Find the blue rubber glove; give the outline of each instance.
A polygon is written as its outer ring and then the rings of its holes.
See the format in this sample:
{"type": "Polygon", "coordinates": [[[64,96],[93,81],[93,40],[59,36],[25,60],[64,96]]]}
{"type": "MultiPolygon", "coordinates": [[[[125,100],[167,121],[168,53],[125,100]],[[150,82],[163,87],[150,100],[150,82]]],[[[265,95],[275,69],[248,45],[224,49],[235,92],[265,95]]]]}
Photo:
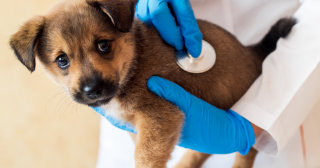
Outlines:
{"type": "Polygon", "coordinates": [[[184,45],[188,51],[193,57],[197,57],[200,55],[202,46],[202,35],[200,31],[196,20],[189,0],[139,0],[136,7],[136,16],[141,20],[146,23],[150,25],[154,25],[160,34],[163,39],[169,44],[175,47],[178,51],[183,49],[184,45]],[[172,7],[174,15],[170,10],[168,4],[172,7]]]}
{"type": "Polygon", "coordinates": [[[255,135],[251,123],[247,120],[231,110],[225,111],[217,108],[198,98],[186,91],[175,83],[159,77],[154,76],[149,79],[147,84],[149,89],[150,90],[180,108],[185,114],[185,120],[184,127],[181,133],[179,144],[180,146],[198,151],[203,153],[218,154],[225,154],[235,152],[237,151],[242,154],[247,154],[255,142],[255,135]]]}
{"type": "MultiPolygon", "coordinates": [[[[195,150],[203,153],[216,154],[225,154],[238,151],[242,154],[247,154],[252,146],[255,142],[255,138],[253,129],[249,121],[239,115],[231,110],[226,111],[219,109],[192,95],[176,84],[160,77],[153,76],[148,81],[147,85],[150,90],[173,104],[178,106],[185,114],[185,122],[178,145],[187,148],[195,150]]],[[[130,124],[119,121],[105,115],[105,112],[99,108],[93,108],[99,113],[111,122],[115,126],[121,129],[136,133],[136,131],[130,124]]]]}

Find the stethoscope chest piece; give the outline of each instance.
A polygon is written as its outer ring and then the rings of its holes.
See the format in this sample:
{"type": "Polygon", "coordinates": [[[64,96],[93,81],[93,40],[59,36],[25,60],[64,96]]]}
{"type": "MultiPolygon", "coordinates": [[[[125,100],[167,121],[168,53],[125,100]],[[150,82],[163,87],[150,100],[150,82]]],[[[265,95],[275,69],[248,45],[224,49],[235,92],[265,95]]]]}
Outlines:
{"type": "Polygon", "coordinates": [[[200,56],[197,58],[192,57],[189,53],[185,51],[181,51],[177,53],[177,63],[182,70],[192,73],[201,73],[205,72],[209,70],[214,66],[216,59],[216,53],[213,47],[207,42],[203,40],[202,43],[202,50],[200,56]]]}

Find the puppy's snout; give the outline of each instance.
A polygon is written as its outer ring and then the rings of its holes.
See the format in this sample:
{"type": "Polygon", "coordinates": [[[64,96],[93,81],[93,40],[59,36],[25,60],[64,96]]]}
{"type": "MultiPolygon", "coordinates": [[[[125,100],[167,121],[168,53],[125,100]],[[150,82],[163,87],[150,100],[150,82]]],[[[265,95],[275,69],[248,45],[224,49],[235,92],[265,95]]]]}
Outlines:
{"type": "Polygon", "coordinates": [[[113,97],[117,91],[118,87],[117,83],[110,80],[104,79],[96,75],[96,76],[92,75],[92,77],[88,78],[82,78],[81,83],[80,81],[80,86],[79,90],[74,93],[73,95],[76,101],[85,104],[92,106],[95,106],[103,104],[109,102],[113,97]]]}
{"type": "Polygon", "coordinates": [[[92,82],[88,82],[85,86],[84,84],[83,90],[84,96],[87,97],[87,98],[92,100],[100,98],[102,94],[103,90],[103,84],[100,82],[94,81],[90,81],[92,82]]]}

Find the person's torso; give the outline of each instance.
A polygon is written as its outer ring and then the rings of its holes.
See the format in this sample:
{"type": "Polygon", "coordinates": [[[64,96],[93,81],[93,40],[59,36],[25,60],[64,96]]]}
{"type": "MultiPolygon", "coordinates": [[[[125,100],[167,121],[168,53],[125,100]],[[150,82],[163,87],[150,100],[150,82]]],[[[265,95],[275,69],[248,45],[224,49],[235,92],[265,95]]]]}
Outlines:
{"type": "Polygon", "coordinates": [[[191,2],[196,18],[206,20],[216,24],[226,29],[236,36],[242,43],[246,44],[250,44],[258,42],[274,23],[281,18],[285,17],[292,16],[297,9],[300,5],[299,0],[233,0],[191,0],[191,2]]]}

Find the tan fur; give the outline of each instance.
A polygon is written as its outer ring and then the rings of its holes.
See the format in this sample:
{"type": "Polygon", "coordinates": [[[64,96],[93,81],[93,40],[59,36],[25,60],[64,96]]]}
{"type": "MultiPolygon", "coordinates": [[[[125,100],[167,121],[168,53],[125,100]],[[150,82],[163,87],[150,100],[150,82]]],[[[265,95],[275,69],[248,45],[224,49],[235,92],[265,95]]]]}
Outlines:
{"type": "Polygon", "coordinates": [[[199,152],[188,149],[185,153],[183,157],[180,161],[175,167],[176,168],[199,168],[203,165],[206,160],[206,159],[210,157],[210,154],[201,153],[199,152]]]}
{"type": "MultiPolygon", "coordinates": [[[[145,25],[138,21],[134,21],[130,32],[122,32],[129,24],[114,24],[90,5],[83,1],[78,1],[61,5],[43,19],[32,20],[23,26],[11,39],[11,46],[18,49],[23,60],[27,60],[26,48],[31,47],[27,42],[35,39],[39,35],[39,39],[33,51],[51,74],[62,86],[68,88],[70,94],[79,90],[79,80],[83,77],[92,75],[92,69],[102,74],[102,77],[114,81],[118,81],[119,87],[113,100],[124,114],[119,115],[121,119],[134,125],[137,131],[135,157],[136,167],[143,168],[161,168],[165,167],[172,151],[178,140],[184,119],[183,113],[175,106],[155,95],[148,90],[146,84],[149,77],[156,75],[166,78],[178,84],[196,96],[222,109],[228,109],[242,96],[260,73],[262,60],[249,48],[242,46],[233,36],[216,25],[203,21],[198,22],[204,37],[216,50],[217,58],[215,66],[207,72],[199,74],[193,74],[182,71],[176,64],[174,48],[164,43],[156,30],[145,25]],[[112,50],[108,58],[103,58],[95,51],[94,44],[96,39],[112,39],[112,50]],[[54,61],[61,51],[70,56],[70,67],[65,71],[60,70],[54,61]],[[38,31],[38,26],[44,26],[44,31],[38,31]],[[116,30],[122,28],[121,32],[116,30]]],[[[189,150],[177,167],[200,167],[209,155],[189,150]]],[[[241,161],[237,162],[238,166],[245,162],[245,167],[252,166],[255,150],[252,155],[238,157],[241,161]]],[[[116,21],[131,20],[125,16],[130,14],[124,9],[116,21]]],[[[115,8],[128,8],[125,3],[130,2],[122,0],[117,2],[115,8]]],[[[24,64],[32,67],[32,63],[26,62],[24,64]]]]}
{"type": "Polygon", "coordinates": [[[233,168],[244,168],[253,167],[253,165],[255,158],[257,154],[257,151],[253,148],[251,148],[249,153],[248,154],[244,156],[237,153],[236,158],[234,163],[233,168]]]}
{"type": "Polygon", "coordinates": [[[23,25],[20,29],[20,31],[13,35],[10,41],[10,45],[14,50],[18,58],[31,72],[34,71],[35,67],[35,57],[33,53],[34,51],[34,47],[36,43],[38,33],[40,32],[43,27],[44,23],[44,17],[35,17],[23,25]]]}

